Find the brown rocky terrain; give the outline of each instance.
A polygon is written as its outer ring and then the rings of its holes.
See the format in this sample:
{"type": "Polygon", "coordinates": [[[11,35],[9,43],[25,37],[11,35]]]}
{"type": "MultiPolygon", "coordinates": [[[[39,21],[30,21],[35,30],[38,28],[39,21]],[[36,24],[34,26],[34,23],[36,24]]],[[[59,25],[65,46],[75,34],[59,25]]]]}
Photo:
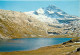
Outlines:
{"type": "Polygon", "coordinates": [[[66,26],[66,25],[63,24],[63,26],[60,24],[54,24],[54,23],[51,25],[48,24],[44,22],[42,22],[35,18],[30,15],[26,15],[25,13],[13,11],[8,10],[4,10],[0,9],[0,39],[5,39],[20,38],[26,38],[41,37],[69,37],[67,36],[72,37],[79,37],[80,35],[79,36],[80,32],[79,29],[80,31],[80,23],[79,25],[80,21],[80,20],[72,22],[66,26]]]}
{"type": "Polygon", "coordinates": [[[44,23],[39,21],[39,20],[36,19],[28,15],[26,15],[23,13],[14,11],[4,10],[0,9],[0,37],[1,39],[5,39],[18,38],[22,38],[35,37],[46,37],[47,35],[47,30],[49,29],[49,25],[48,27],[47,24],[44,23]]]}

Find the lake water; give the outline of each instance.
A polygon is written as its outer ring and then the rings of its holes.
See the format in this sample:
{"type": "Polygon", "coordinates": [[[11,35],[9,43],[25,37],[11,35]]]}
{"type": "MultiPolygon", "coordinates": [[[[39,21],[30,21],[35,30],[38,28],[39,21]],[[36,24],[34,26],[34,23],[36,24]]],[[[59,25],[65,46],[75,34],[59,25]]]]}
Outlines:
{"type": "Polygon", "coordinates": [[[72,38],[20,38],[22,39],[17,39],[5,40],[1,40],[0,43],[0,52],[5,52],[18,51],[26,51],[38,49],[38,48],[48,46],[59,44],[70,40],[72,38]]]}

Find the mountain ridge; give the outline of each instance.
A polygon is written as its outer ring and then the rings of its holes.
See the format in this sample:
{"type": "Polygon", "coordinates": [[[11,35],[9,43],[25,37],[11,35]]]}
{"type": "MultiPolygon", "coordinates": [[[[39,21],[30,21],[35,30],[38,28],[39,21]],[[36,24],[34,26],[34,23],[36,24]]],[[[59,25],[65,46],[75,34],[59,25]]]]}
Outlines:
{"type": "Polygon", "coordinates": [[[23,38],[36,37],[44,37],[42,36],[46,37],[47,35],[46,29],[47,31],[49,27],[50,28],[51,27],[47,26],[48,25],[43,22],[40,22],[40,21],[28,15],[23,14],[25,13],[13,11],[8,10],[4,10],[0,9],[0,38],[2,39],[15,38],[23,38]]]}
{"type": "Polygon", "coordinates": [[[49,5],[49,6],[44,8],[40,8],[37,10],[36,11],[24,12],[25,14],[30,15],[34,17],[43,22],[50,23],[61,23],[58,21],[63,20],[61,21],[68,19],[66,20],[77,19],[79,18],[76,16],[72,16],[68,14],[60,9],[53,5],[49,5]]]}
{"type": "MultiPolygon", "coordinates": [[[[80,28],[80,18],[79,17],[73,18],[51,18],[46,15],[48,13],[45,14],[44,10],[41,8],[39,10],[35,11],[26,12],[22,13],[24,12],[19,12],[7,10],[4,10],[0,9],[0,37],[1,39],[5,39],[20,38],[28,38],[41,37],[45,37],[61,35],[77,36],[79,37],[80,35],[79,36],[80,31],[77,30],[80,30],[79,26],[80,28]],[[37,15],[33,13],[38,12],[38,14],[37,15]],[[78,34],[75,34],[76,33],[78,34]]],[[[55,13],[52,11],[46,11],[49,12],[51,14],[55,13]]],[[[57,8],[55,9],[57,9],[62,12],[62,10],[60,10],[57,8]]],[[[53,7],[55,7],[54,5],[53,7]]],[[[65,14],[67,14],[66,12],[65,14]]]]}

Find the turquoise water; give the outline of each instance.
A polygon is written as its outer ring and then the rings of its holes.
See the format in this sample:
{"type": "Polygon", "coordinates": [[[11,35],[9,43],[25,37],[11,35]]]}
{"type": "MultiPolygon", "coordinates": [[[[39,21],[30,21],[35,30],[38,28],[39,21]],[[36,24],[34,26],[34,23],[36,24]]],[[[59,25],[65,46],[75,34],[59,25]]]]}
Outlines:
{"type": "Polygon", "coordinates": [[[6,40],[1,40],[0,43],[0,52],[5,52],[18,51],[26,51],[38,49],[38,48],[48,46],[59,44],[70,40],[72,38],[20,38],[22,39],[18,39],[6,40]]]}

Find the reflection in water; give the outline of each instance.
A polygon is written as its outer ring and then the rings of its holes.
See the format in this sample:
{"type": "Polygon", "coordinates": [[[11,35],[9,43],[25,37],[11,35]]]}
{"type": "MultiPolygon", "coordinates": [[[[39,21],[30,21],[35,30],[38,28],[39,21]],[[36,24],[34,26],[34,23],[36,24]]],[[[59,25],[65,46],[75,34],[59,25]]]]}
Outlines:
{"type": "Polygon", "coordinates": [[[67,41],[71,39],[72,38],[21,38],[23,39],[19,39],[5,40],[0,40],[0,52],[4,52],[17,51],[27,51],[37,49],[41,47],[53,45],[62,43],[67,41]]]}

